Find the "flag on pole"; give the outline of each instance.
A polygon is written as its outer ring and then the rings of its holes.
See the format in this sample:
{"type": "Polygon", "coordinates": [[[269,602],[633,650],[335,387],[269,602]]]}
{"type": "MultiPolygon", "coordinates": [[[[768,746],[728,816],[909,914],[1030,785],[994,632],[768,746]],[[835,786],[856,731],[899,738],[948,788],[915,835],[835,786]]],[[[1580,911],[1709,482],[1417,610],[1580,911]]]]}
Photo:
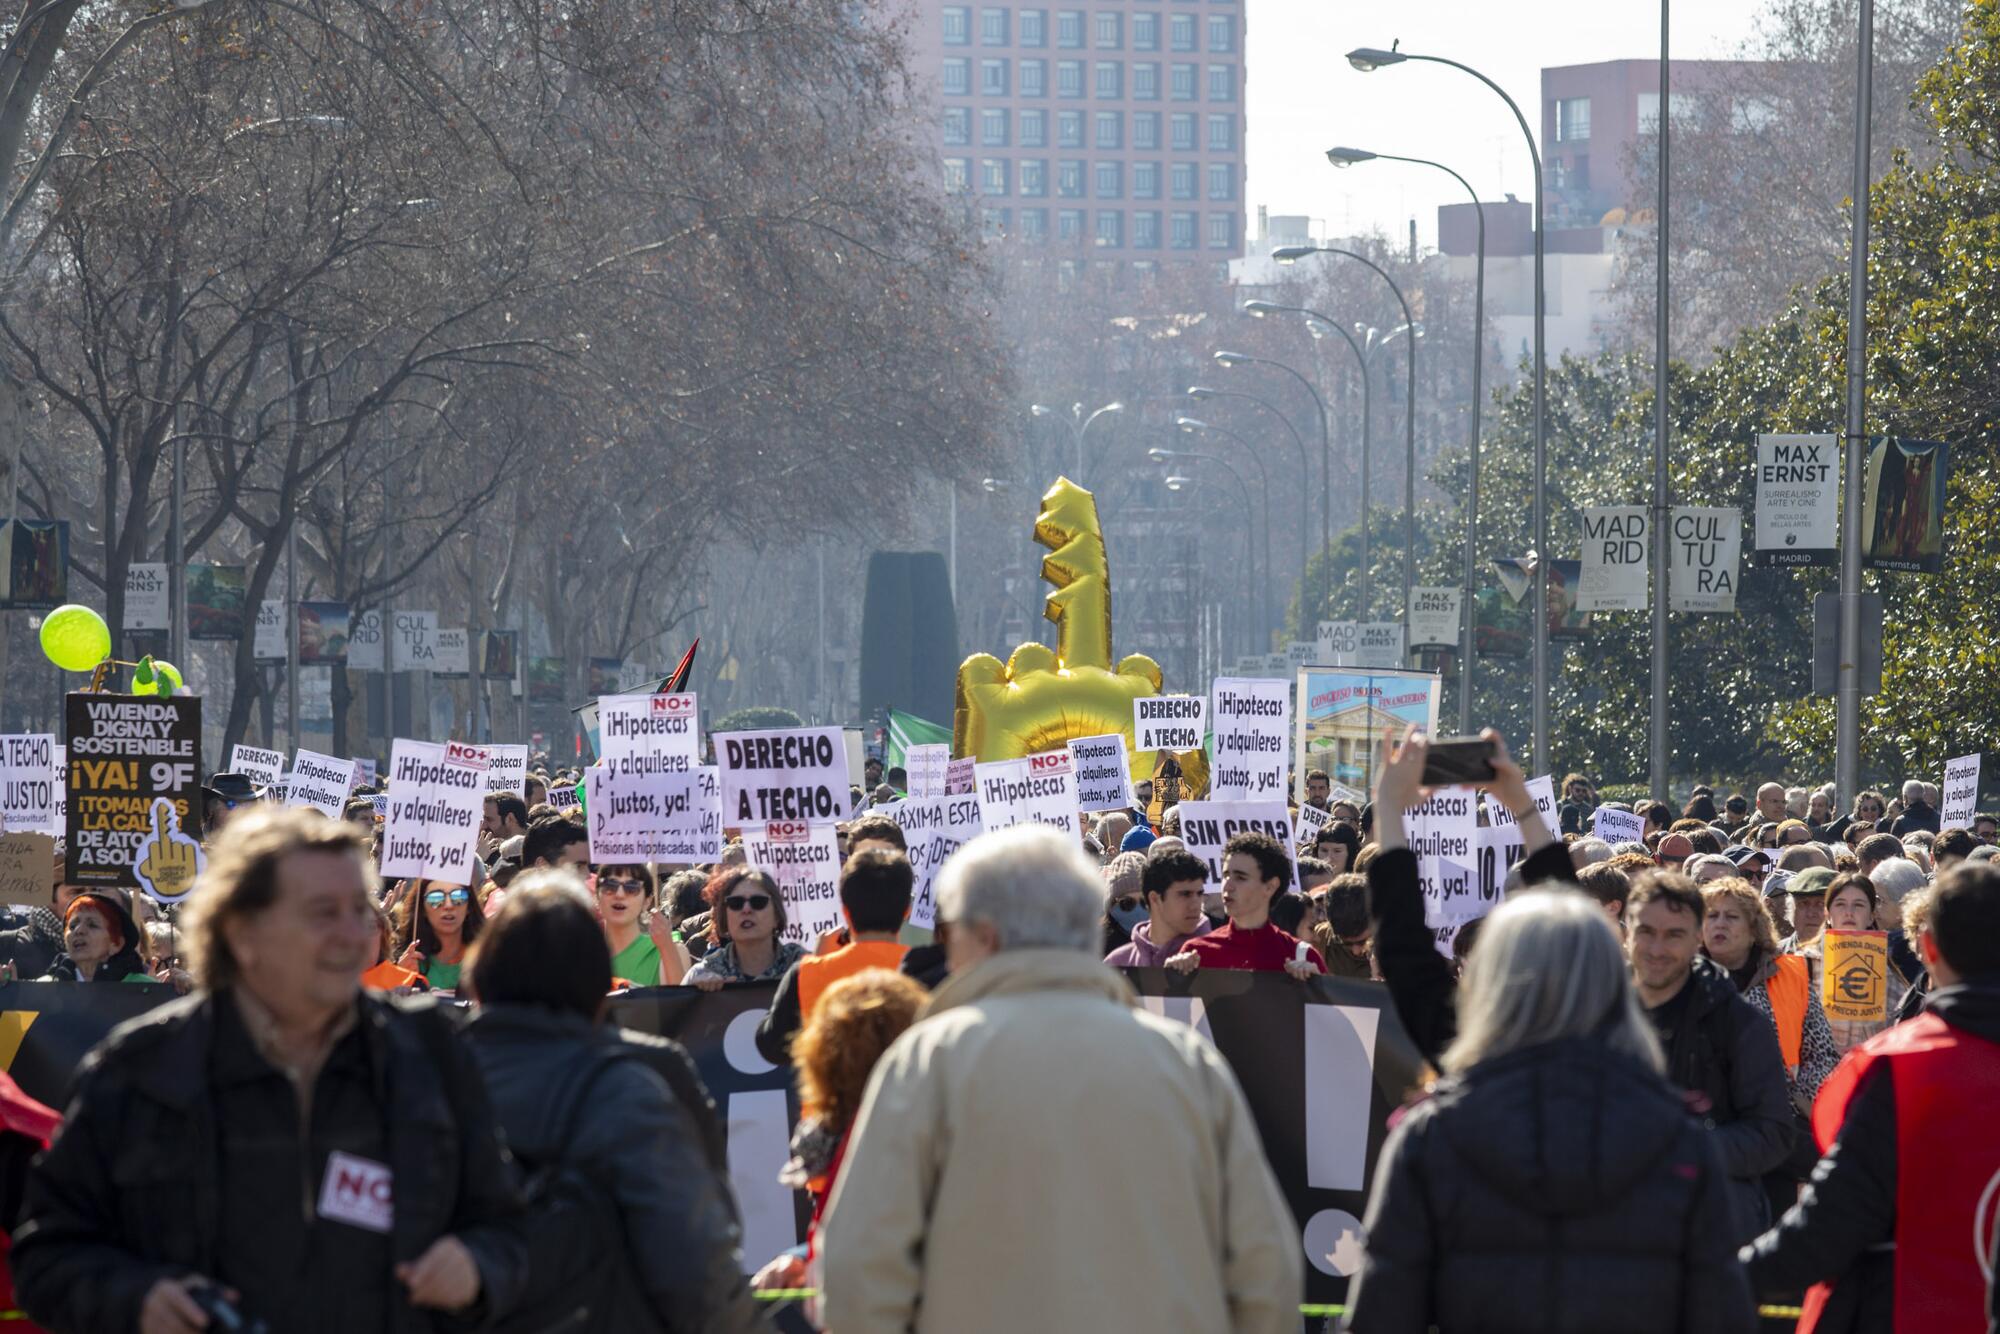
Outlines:
{"type": "Polygon", "coordinates": [[[951,741],[951,729],[891,708],[889,712],[887,733],[885,767],[906,767],[906,751],[909,746],[941,743],[949,745],[951,741]]]}

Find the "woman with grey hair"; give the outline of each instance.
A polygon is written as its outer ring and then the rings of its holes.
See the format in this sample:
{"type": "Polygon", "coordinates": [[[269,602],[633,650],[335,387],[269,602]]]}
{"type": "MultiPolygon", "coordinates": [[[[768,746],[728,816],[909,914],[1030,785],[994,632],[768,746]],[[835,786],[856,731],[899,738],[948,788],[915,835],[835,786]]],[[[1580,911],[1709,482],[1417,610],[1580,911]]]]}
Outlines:
{"type": "Polygon", "coordinates": [[[1463,1334],[1502,1329],[1616,1329],[1633,1334],[1753,1330],[1756,1320],[1752,1295],[1731,1243],[1735,1228],[1727,1177],[1715,1146],[1663,1075],[1662,1051],[1635,996],[1615,933],[1597,905],[1581,894],[1559,891],[1526,891],[1488,915],[1461,984],[1459,1032],[1441,1059],[1449,1077],[1394,1129],[1384,1149],[1364,1229],[1365,1252],[1350,1289],[1346,1329],[1362,1332],[1440,1328],[1463,1334]]]}

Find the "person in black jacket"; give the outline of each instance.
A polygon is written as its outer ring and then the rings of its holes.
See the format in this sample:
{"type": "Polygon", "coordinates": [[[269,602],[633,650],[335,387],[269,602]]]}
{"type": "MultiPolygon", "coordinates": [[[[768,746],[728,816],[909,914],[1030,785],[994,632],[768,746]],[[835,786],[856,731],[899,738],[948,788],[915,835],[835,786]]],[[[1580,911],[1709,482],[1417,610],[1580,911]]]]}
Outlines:
{"type": "Polygon", "coordinates": [[[1751,1291],[1732,1253],[1730,1186],[1713,1138],[1688,1116],[1678,1092],[1661,1075],[1663,1054],[1634,998],[1614,930],[1594,901],[1579,893],[1551,890],[1519,893],[1485,918],[1478,948],[1467,963],[1459,1033],[1441,1058],[1449,1077],[1391,1131],[1377,1168],[1359,1268],[1350,1285],[1345,1328],[1360,1334],[1402,1334],[1434,1327],[1455,1334],[1525,1330],[1549,1334],[1745,1334],[1756,1327],[1751,1291]]]}
{"type": "MultiPolygon", "coordinates": [[[[480,1007],[467,1032],[511,1150],[529,1164],[560,1162],[575,1167],[614,1204],[626,1252],[623,1281],[577,1297],[592,1304],[589,1329],[641,1334],[646,1331],[729,1332],[767,1329],[743,1272],[737,1211],[723,1176],[705,1150],[696,1121],[650,1064],[656,1052],[642,1052],[599,1023],[612,977],[589,897],[572,873],[536,870],[522,875],[474,949],[469,976],[480,1007]]],[[[533,1309],[542,1293],[562,1292],[576,1276],[539,1269],[531,1275],[525,1304],[533,1309]]]]}
{"type": "Polygon", "coordinates": [[[214,844],[183,931],[199,991],[117,1028],[80,1066],[62,1130],[31,1172],[12,1257],[19,1302],[35,1322],[62,1334],[177,1334],[210,1326],[194,1294],[206,1286],[232,1291],[237,1310],[283,1329],[426,1334],[444,1317],[476,1323],[511,1306],[527,1263],[517,1195],[477,1070],[429,1001],[396,1001],[359,986],[377,945],[370,870],[360,832],[305,808],[241,812],[214,844]]]}

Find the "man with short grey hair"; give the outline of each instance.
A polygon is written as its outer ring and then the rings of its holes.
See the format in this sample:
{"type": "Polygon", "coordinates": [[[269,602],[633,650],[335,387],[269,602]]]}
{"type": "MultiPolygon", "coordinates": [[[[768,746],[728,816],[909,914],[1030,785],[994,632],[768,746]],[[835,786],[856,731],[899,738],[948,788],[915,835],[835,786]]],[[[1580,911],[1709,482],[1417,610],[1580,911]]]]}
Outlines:
{"type": "Polygon", "coordinates": [[[1902,812],[1890,826],[1888,832],[1900,838],[1915,830],[1926,830],[1934,834],[1942,827],[1931,786],[1920,780],[1911,779],[1902,785],[1902,812]]]}
{"type": "Polygon", "coordinates": [[[1217,1051],[1193,1029],[1137,1008],[1129,984],[1097,958],[1101,884],[1067,838],[1036,825],[978,836],[941,868],[937,899],[951,972],[920,1021],[892,1044],[874,1069],[818,1239],[819,1324],[844,1334],[993,1330],[1192,1329],[1272,1334],[1297,1330],[1303,1278],[1298,1228],[1272,1175],[1239,1085],[1217,1051]],[[1137,1258],[1145,1258],[1144,1282],[1108,1282],[1137,1258]]]}
{"type": "Polygon", "coordinates": [[[1614,856],[1614,850],[1608,842],[1593,836],[1582,838],[1569,846],[1573,867],[1579,871],[1590,865],[1608,861],[1614,856]]]}
{"type": "Polygon", "coordinates": [[[1874,867],[1868,878],[1877,890],[1876,927],[1885,930],[1895,930],[1901,927],[1901,903],[1910,894],[1926,886],[1930,878],[1917,863],[1906,858],[1898,857],[1885,860],[1874,867]]]}

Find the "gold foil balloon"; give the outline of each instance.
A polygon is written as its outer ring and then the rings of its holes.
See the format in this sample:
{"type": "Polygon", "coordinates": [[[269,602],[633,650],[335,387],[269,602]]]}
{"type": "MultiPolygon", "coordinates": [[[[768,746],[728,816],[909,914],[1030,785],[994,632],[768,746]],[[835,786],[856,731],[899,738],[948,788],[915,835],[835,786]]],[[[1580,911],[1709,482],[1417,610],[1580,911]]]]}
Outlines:
{"type": "MultiPolygon", "coordinates": [[[[1005,664],[991,654],[973,654],[959,668],[953,726],[953,754],[989,762],[1055,750],[1071,739],[1117,733],[1133,746],[1133,700],[1161,693],[1162,671],[1151,658],[1136,653],[1111,662],[1111,604],[1106,555],[1093,494],[1062,477],[1043,496],[1034,539],[1052,552],[1042,561],[1042,577],[1056,588],[1046,599],[1045,616],[1059,628],[1057,649],[1033,642],[1017,646],[1005,664]]],[[[1153,775],[1154,755],[1133,752],[1130,767],[1135,779],[1153,775]]]]}

